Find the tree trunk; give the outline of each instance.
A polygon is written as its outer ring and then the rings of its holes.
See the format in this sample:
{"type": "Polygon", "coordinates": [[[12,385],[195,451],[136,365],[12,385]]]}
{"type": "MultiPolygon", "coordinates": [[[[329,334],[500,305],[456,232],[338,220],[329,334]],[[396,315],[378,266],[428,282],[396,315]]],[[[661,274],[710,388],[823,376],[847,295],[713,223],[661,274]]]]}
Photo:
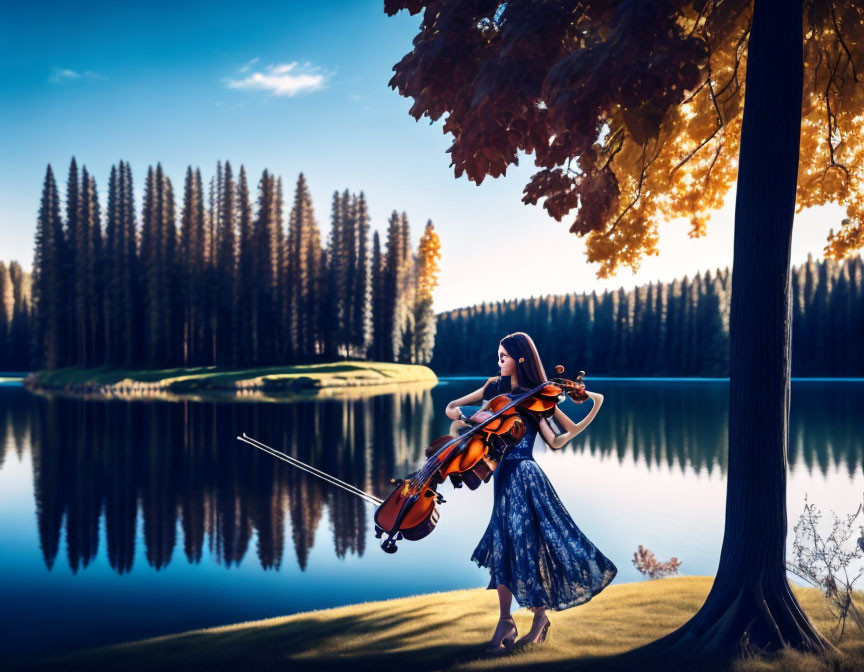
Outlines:
{"type": "Polygon", "coordinates": [[[731,342],[729,456],[724,536],[717,575],[705,603],[689,621],[670,634],[638,650],[641,655],[695,656],[722,659],[776,651],[786,647],[817,653],[837,651],[812,625],[791,591],[784,566],[787,530],[786,507],[786,452],[790,397],[791,313],[790,254],[799,155],[803,69],[802,36],[802,0],[755,0],[747,63],[745,100],[736,199],[730,326],[731,342]]]}

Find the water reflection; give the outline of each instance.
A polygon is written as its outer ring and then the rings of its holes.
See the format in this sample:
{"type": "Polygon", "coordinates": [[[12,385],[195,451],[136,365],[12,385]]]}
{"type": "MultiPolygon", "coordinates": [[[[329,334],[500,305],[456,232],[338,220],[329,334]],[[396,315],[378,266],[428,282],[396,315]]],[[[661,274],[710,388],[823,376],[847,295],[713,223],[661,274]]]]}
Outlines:
{"type": "MultiPolygon", "coordinates": [[[[68,563],[73,572],[88,566],[99,554],[100,517],[104,515],[107,560],[116,573],[128,573],[134,565],[139,507],[148,564],[158,570],[172,562],[182,533],[182,553],[190,564],[200,563],[205,548],[223,566],[239,565],[257,536],[255,552],[262,568],[278,570],[284,561],[286,516],[290,525],[291,543],[299,568],[305,571],[322,517],[327,515],[335,556],[364,555],[371,532],[371,509],[360,500],[234,439],[243,430],[277,449],[384,498],[390,490],[389,478],[416,469],[430,440],[450,430],[442,409],[449,399],[465,393],[454,385],[355,399],[283,404],[207,402],[98,402],[3,392],[0,414],[0,467],[11,449],[21,460],[26,446],[31,445],[38,532],[45,565],[50,569],[57,561],[61,537],[65,535],[68,563]]],[[[591,429],[564,450],[644,464],[649,470],[660,467],[725,475],[727,466],[727,385],[682,386],[645,383],[618,384],[591,429]]],[[[851,476],[861,473],[862,453],[856,397],[836,384],[832,387],[807,386],[807,414],[821,421],[804,424],[794,412],[790,429],[789,468],[817,469],[824,475],[841,464],[851,476]]],[[[575,419],[589,409],[566,404],[575,419]]]]}
{"type": "Polygon", "coordinates": [[[372,492],[386,492],[391,476],[415,463],[430,440],[432,403],[428,390],[344,402],[273,404],[92,402],[63,398],[43,398],[0,407],[2,427],[15,436],[14,446],[32,443],[34,485],[40,541],[46,566],[54,566],[64,520],[69,564],[73,570],[87,566],[98,554],[100,514],[104,512],[109,563],[118,574],[130,571],[135,555],[136,516],[140,505],[148,563],[157,570],[170,564],[177,545],[177,522],[182,530],[184,554],[189,563],[199,563],[205,546],[224,565],[239,564],[248,551],[254,529],[258,535],[257,555],[263,569],[278,569],[283,561],[285,519],[288,515],[299,568],[305,569],[320,519],[327,508],[335,555],[364,554],[369,523],[363,502],[234,439],[242,430],[297,458],[372,492]]]}
{"type": "MultiPolygon", "coordinates": [[[[389,479],[417,469],[427,443],[450,430],[445,404],[477,388],[482,380],[451,380],[374,396],[279,403],[267,401],[92,401],[34,396],[21,387],[0,386],[0,572],[6,579],[0,588],[0,603],[17,605],[0,619],[0,654],[92,646],[347,604],[436,591],[486,586],[489,574],[468,559],[486,526],[492,502],[492,487],[454,492],[447,483],[439,525],[429,539],[402,544],[396,556],[381,552],[372,531],[373,506],[235,439],[242,431],[381,497],[390,493],[389,479]]],[[[629,560],[640,543],[662,558],[679,557],[685,575],[710,575],[716,571],[723,536],[728,420],[728,381],[592,380],[607,401],[591,426],[560,453],[546,450],[540,438],[534,452],[576,522],[619,566],[621,582],[643,580],[629,560]]],[[[852,512],[859,504],[864,483],[860,381],[793,382],[786,511],[791,529],[807,495],[825,511],[852,512]]],[[[591,407],[567,402],[561,407],[578,421],[591,407]]]]}

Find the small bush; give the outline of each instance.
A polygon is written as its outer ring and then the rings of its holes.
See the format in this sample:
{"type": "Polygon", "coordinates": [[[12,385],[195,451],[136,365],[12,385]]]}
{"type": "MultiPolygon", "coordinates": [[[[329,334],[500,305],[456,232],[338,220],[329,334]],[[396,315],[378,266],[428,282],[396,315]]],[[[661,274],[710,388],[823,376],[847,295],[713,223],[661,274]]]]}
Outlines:
{"type": "Polygon", "coordinates": [[[826,537],[822,536],[817,528],[821,513],[815,504],[809,504],[805,493],[804,509],[794,529],[796,538],[793,543],[794,563],[786,562],[786,569],[824,592],[829,611],[837,621],[831,635],[838,641],[843,637],[847,617],[851,616],[858,627],[864,632],[864,615],[853,600],[853,585],[864,573],[864,567],[849,567],[853,562],[864,556],[864,525],[856,522],[862,512],[861,503],[853,514],[846,515],[844,520],[831,511],[833,522],[830,534],[826,537]],[[850,541],[857,532],[857,539],[850,541]]]}
{"type": "Polygon", "coordinates": [[[678,567],[683,563],[673,556],[668,562],[659,562],[654,555],[654,553],[640,544],[634,555],[632,562],[640,573],[647,576],[651,579],[660,578],[677,574],[678,567]]]}

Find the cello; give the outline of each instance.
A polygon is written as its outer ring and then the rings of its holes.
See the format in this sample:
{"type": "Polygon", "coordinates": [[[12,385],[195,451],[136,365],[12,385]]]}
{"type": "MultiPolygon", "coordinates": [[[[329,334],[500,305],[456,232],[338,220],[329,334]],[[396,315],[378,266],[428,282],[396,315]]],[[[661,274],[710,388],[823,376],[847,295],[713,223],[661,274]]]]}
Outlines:
{"type": "MultiPolygon", "coordinates": [[[[446,501],[436,487],[449,478],[455,487],[465,485],[472,490],[489,481],[508,448],[517,443],[525,434],[524,414],[537,418],[552,416],[558,404],[569,397],[579,404],[588,398],[583,380],[585,372],[581,370],[574,381],[556,376],[511,400],[505,393],[492,398],[487,407],[474,413],[468,420],[470,427],[455,437],[448,435],[436,438],[426,449],[426,461],[420,469],[400,479],[390,479],[395,489],[383,500],[251,438],[244,433],[237,438],[377,505],[374,517],[376,538],[384,537],[380,548],[391,554],[397,551],[396,541],[421,539],[429,535],[439,520],[438,505],[446,501]]],[[[556,374],[564,373],[564,367],[560,364],[555,367],[556,374]]]]}

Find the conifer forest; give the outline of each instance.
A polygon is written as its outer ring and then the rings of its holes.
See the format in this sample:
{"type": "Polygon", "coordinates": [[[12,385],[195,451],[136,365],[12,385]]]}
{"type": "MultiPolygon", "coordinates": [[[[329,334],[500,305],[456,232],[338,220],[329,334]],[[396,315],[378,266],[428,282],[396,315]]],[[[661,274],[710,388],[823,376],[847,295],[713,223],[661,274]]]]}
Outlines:
{"type": "Polygon", "coordinates": [[[409,363],[428,363],[434,342],[433,290],[437,283],[440,243],[431,221],[426,224],[416,251],[411,249],[408,215],[392,211],[383,242],[376,230],[370,239],[370,221],[365,194],[333,193],[329,235],[325,245],[303,173],[298,176],[290,209],[283,202],[282,178],[264,170],[258,182],[254,209],[244,166],[235,174],[229,161],[220,162],[206,188],[200,170],[188,167],[181,197],[159,164],[147,170],[139,221],[135,207],[131,166],[123,161],[111,168],[105,210],[100,207],[95,178],[71,159],[63,207],[51,165],[46,171],[37,221],[32,280],[14,262],[0,272],[0,333],[5,341],[0,369],[83,367],[147,368],[268,366],[362,358],[409,363]]]}
{"type": "MultiPolygon", "coordinates": [[[[431,221],[426,224],[416,250],[411,249],[408,215],[392,211],[384,240],[371,227],[365,195],[334,191],[330,208],[330,228],[324,244],[304,175],[298,175],[290,210],[283,205],[282,179],[265,170],[260,177],[254,209],[244,167],[235,175],[230,162],[219,162],[206,188],[199,169],[188,168],[179,207],[172,184],[159,165],[148,169],[139,220],[132,193],[130,164],[121,161],[111,169],[105,210],[101,209],[94,177],[71,159],[63,204],[50,164],[46,171],[38,215],[32,275],[16,261],[0,262],[0,370],[17,371],[70,367],[162,368],[204,366],[245,367],[357,359],[427,364],[438,374],[497,375],[496,344],[507,332],[526,331],[535,341],[551,377],[554,364],[564,363],[567,376],[583,368],[588,375],[728,377],[730,268],[701,272],[667,283],[653,282],[633,289],[512,299],[432,313],[433,294],[438,282],[441,243],[431,221]]],[[[807,262],[793,268],[793,377],[864,376],[864,346],[856,336],[864,329],[864,261],[859,254],[843,261],[817,261],[809,254],[807,262]]]]}

